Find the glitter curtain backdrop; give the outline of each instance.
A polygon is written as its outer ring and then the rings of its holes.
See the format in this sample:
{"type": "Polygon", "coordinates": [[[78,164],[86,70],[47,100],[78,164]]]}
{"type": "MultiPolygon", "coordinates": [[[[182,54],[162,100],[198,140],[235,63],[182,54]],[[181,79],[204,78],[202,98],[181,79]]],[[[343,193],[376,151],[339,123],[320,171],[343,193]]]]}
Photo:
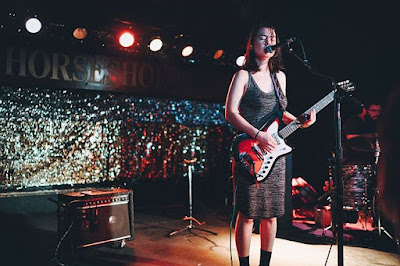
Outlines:
{"type": "Polygon", "coordinates": [[[198,160],[195,166],[196,174],[204,177],[230,171],[230,145],[234,130],[224,121],[224,104],[211,102],[137,97],[121,94],[90,91],[29,88],[15,88],[2,86],[0,92],[0,189],[4,191],[34,189],[103,183],[121,180],[158,179],[171,179],[185,174],[186,168],[182,159],[195,156],[198,160]]]}

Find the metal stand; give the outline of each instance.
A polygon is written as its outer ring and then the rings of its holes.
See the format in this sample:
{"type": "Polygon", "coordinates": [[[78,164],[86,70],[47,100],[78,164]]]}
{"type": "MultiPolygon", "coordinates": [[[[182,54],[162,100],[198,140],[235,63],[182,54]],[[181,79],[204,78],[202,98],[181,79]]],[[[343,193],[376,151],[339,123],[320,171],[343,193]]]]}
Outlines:
{"type": "Polygon", "coordinates": [[[193,216],[193,210],[192,189],[192,172],[194,168],[193,164],[197,161],[197,158],[195,158],[191,160],[184,159],[184,163],[188,164],[188,175],[189,183],[188,187],[189,195],[189,216],[185,216],[182,220],[189,220],[189,225],[185,227],[182,229],[174,231],[169,234],[169,236],[172,236],[178,233],[182,232],[186,230],[190,230],[194,229],[202,231],[213,234],[213,235],[217,235],[217,233],[207,230],[199,228],[197,228],[193,225],[193,221],[195,221],[198,225],[202,225],[206,223],[204,222],[200,222],[195,218],[193,216]]]}
{"type": "MultiPolygon", "coordinates": [[[[372,205],[376,208],[374,208],[375,215],[377,219],[377,228],[379,236],[381,236],[382,232],[388,236],[391,239],[396,242],[397,246],[400,247],[399,239],[397,237],[396,239],[382,226],[381,219],[381,212],[378,203],[373,202],[375,203],[372,205]]],[[[379,143],[378,138],[376,138],[375,145],[375,155],[374,153],[375,158],[373,174],[376,179],[377,179],[377,168],[379,159],[380,151],[380,147],[379,143]]],[[[376,184],[376,188],[375,199],[376,202],[378,199],[379,190],[378,188],[378,184],[376,184]]]]}
{"type": "Polygon", "coordinates": [[[341,102],[343,91],[349,92],[352,88],[338,90],[337,85],[341,84],[336,83],[332,77],[316,72],[311,66],[309,62],[306,58],[304,48],[301,41],[300,42],[303,54],[303,59],[294,53],[293,49],[289,48],[289,52],[302,62],[308,69],[310,72],[330,81],[334,88],[334,121],[335,135],[334,164],[334,179],[333,179],[335,190],[330,193],[333,193],[331,206],[334,211],[334,215],[332,215],[332,227],[334,235],[336,235],[338,256],[338,266],[343,266],[343,195],[343,187],[342,172],[341,174],[343,152],[341,140],[342,137],[341,132],[341,102]]]}
{"type": "Polygon", "coordinates": [[[341,128],[341,108],[342,90],[338,90],[336,82],[332,82],[335,91],[334,96],[334,116],[335,138],[335,148],[332,154],[333,172],[333,188],[329,191],[316,200],[319,201],[328,196],[329,196],[331,200],[332,218],[331,216],[332,221],[331,226],[324,229],[325,230],[332,229],[333,234],[336,236],[337,252],[338,262],[338,266],[343,266],[344,255],[343,252],[344,239],[343,218],[343,190],[342,167],[342,158],[343,156],[341,128]]]}
{"type": "Polygon", "coordinates": [[[338,266],[343,266],[343,262],[344,258],[343,253],[343,246],[344,242],[343,237],[343,191],[342,166],[342,162],[343,152],[341,138],[341,116],[340,97],[336,88],[334,104],[334,117],[335,123],[334,123],[336,131],[335,138],[336,142],[335,153],[335,174],[334,185],[337,189],[336,188],[336,193],[333,201],[335,206],[335,213],[334,217],[336,218],[334,225],[334,230],[336,234],[337,249],[338,255],[338,266]]]}
{"type": "MultiPolygon", "coordinates": [[[[383,233],[392,240],[394,241],[397,246],[398,250],[400,250],[400,239],[397,237],[392,236],[384,227],[382,224],[380,207],[379,209],[378,203],[374,203],[374,210],[373,210],[376,218],[378,235],[381,236],[382,236],[382,232],[383,233]]],[[[379,192],[378,188],[376,191],[375,200],[377,200],[379,192]]]]}
{"type": "Polygon", "coordinates": [[[382,234],[382,232],[386,234],[389,238],[395,241],[396,241],[397,245],[399,245],[398,239],[394,239],[394,238],[382,225],[381,220],[381,216],[379,206],[376,211],[377,211],[377,227],[379,236],[383,235],[382,234]]]}

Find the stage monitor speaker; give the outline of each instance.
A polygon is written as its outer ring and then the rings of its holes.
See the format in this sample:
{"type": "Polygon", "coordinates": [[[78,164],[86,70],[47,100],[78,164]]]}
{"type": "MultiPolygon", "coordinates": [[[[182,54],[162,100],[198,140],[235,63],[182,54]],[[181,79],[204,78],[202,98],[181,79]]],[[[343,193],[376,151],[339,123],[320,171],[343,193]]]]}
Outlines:
{"type": "Polygon", "coordinates": [[[57,228],[59,239],[65,235],[70,238],[73,248],[81,248],[112,242],[123,240],[132,240],[134,237],[134,213],[133,194],[132,190],[122,189],[104,189],[100,190],[84,191],[58,195],[59,208],[58,209],[58,221],[57,228]]]}

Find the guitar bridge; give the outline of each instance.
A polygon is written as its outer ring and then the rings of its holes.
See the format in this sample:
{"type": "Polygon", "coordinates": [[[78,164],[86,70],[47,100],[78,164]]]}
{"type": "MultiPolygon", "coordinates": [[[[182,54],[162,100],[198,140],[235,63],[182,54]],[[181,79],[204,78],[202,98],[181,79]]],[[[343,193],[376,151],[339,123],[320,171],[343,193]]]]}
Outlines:
{"type": "Polygon", "coordinates": [[[239,159],[242,164],[245,168],[246,170],[251,172],[254,164],[254,162],[252,158],[249,154],[245,153],[241,153],[239,156],[239,159]]]}

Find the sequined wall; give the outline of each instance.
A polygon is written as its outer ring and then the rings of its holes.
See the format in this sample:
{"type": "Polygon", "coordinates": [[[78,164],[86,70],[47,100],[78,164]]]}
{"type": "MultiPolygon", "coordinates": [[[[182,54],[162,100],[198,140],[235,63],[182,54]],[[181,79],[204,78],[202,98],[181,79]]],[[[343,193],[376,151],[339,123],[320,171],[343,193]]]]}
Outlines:
{"type": "Polygon", "coordinates": [[[229,171],[230,163],[230,148],[233,130],[224,120],[224,104],[212,102],[137,97],[109,92],[28,88],[15,88],[2,86],[0,92],[0,191],[19,190],[36,188],[92,184],[125,179],[168,179],[183,175],[187,171],[182,159],[195,157],[198,159],[195,166],[197,174],[203,176],[212,175],[219,171],[229,171]]]}

